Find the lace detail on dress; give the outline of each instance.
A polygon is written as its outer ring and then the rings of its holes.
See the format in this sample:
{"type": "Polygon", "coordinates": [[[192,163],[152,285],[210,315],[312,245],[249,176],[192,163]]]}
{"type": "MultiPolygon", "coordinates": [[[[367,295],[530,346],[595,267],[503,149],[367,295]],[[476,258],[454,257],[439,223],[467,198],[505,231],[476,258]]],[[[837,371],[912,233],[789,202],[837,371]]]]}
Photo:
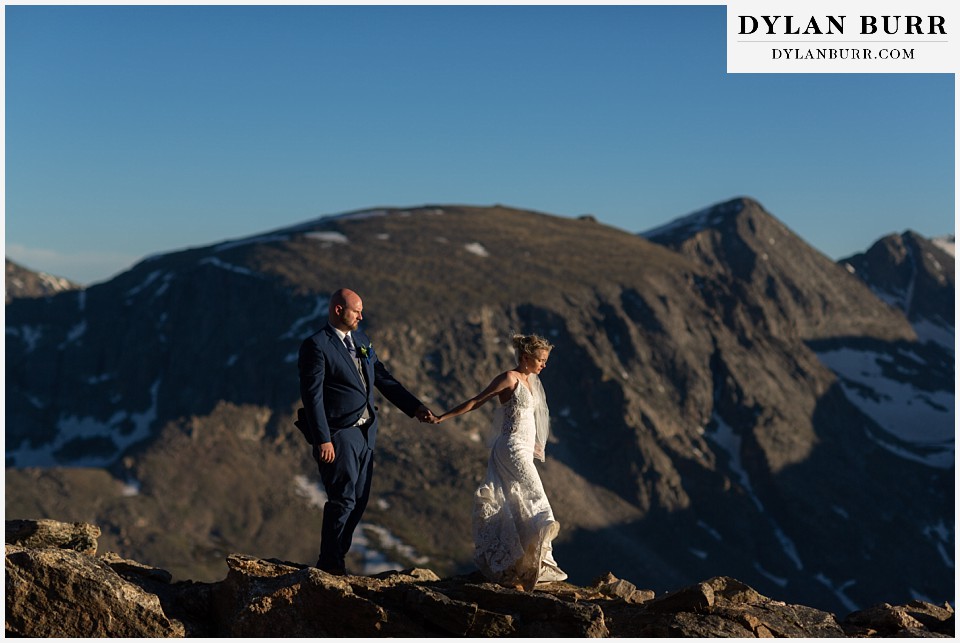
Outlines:
{"type": "Polygon", "coordinates": [[[536,402],[526,386],[519,382],[512,393],[510,400],[504,406],[504,421],[501,432],[506,433],[514,431],[519,423],[521,416],[526,412],[532,412],[536,402]]]}
{"type": "Polygon", "coordinates": [[[484,575],[494,581],[509,585],[519,584],[529,591],[541,576],[543,567],[551,569],[547,576],[557,579],[566,577],[553,560],[551,541],[557,536],[559,529],[533,461],[533,453],[536,436],[534,413],[537,401],[524,384],[518,383],[504,409],[501,431],[491,451],[486,478],[475,494],[473,525],[475,548],[475,561],[484,575]]]}

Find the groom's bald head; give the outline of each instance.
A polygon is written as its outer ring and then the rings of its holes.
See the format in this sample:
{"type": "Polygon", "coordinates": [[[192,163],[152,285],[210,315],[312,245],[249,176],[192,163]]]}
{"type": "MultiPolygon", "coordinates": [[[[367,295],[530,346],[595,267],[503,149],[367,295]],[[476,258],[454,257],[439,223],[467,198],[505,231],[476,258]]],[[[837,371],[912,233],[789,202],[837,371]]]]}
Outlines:
{"type": "Polygon", "coordinates": [[[350,289],[342,288],[331,294],[328,313],[330,324],[344,332],[349,332],[356,329],[362,317],[362,301],[359,295],[350,289]]]}

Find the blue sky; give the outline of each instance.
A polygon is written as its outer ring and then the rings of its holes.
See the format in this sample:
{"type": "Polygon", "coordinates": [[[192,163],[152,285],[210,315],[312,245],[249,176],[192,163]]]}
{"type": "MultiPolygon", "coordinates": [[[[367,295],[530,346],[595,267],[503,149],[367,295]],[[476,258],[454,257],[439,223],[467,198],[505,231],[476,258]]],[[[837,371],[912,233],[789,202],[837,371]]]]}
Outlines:
{"type": "Polygon", "coordinates": [[[325,215],[370,207],[454,203],[482,205],[498,203],[571,217],[589,212],[608,225],[636,233],[734,196],[751,195],[807,241],[834,259],[860,251],[885,234],[912,229],[930,237],[954,232],[955,124],[954,76],[930,74],[725,74],[725,6],[154,6],[6,6],[5,239],[7,256],[28,266],[88,284],[107,279],[148,255],[245,236],[325,215]]]}

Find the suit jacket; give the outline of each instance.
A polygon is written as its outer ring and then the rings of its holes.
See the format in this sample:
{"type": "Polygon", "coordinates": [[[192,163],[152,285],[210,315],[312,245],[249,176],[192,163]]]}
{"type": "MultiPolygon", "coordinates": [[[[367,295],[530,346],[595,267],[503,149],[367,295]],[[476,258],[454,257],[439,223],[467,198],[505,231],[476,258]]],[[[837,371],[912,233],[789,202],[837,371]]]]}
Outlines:
{"type": "Polygon", "coordinates": [[[420,400],[406,390],[389,372],[377,356],[368,337],[359,330],[351,332],[358,355],[361,359],[366,379],[372,386],[367,387],[347,349],[330,324],[302,342],[299,352],[298,364],[301,396],[308,428],[313,434],[315,445],[331,441],[335,432],[355,426],[365,408],[369,409],[370,419],[365,426],[369,448],[374,449],[378,425],[378,407],[374,406],[373,388],[377,389],[393,404],[412,418],[421,404],[420,400]],[[359,356],[365,348],[366,356],[359,356]]]}

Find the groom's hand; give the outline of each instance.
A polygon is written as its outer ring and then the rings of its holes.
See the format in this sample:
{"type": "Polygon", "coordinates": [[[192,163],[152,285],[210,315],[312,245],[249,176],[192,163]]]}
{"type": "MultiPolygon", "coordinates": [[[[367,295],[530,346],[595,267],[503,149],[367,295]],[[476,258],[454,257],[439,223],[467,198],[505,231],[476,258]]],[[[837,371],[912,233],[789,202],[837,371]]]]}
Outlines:
{"type": "Polygon", "coordinates": [[[436,417],[426,406],[421,405],[416,411],[415,416],[419,421],[432,424],[436,424],[438,421],[436,417]]]}
{"type": "Polygon", "coordinates": [[[321,444],[320,445],[320,460],[325,463],[332,463],[335,458],[335,452],[334,447],[332,442],[326,442],[321,444]]]}

